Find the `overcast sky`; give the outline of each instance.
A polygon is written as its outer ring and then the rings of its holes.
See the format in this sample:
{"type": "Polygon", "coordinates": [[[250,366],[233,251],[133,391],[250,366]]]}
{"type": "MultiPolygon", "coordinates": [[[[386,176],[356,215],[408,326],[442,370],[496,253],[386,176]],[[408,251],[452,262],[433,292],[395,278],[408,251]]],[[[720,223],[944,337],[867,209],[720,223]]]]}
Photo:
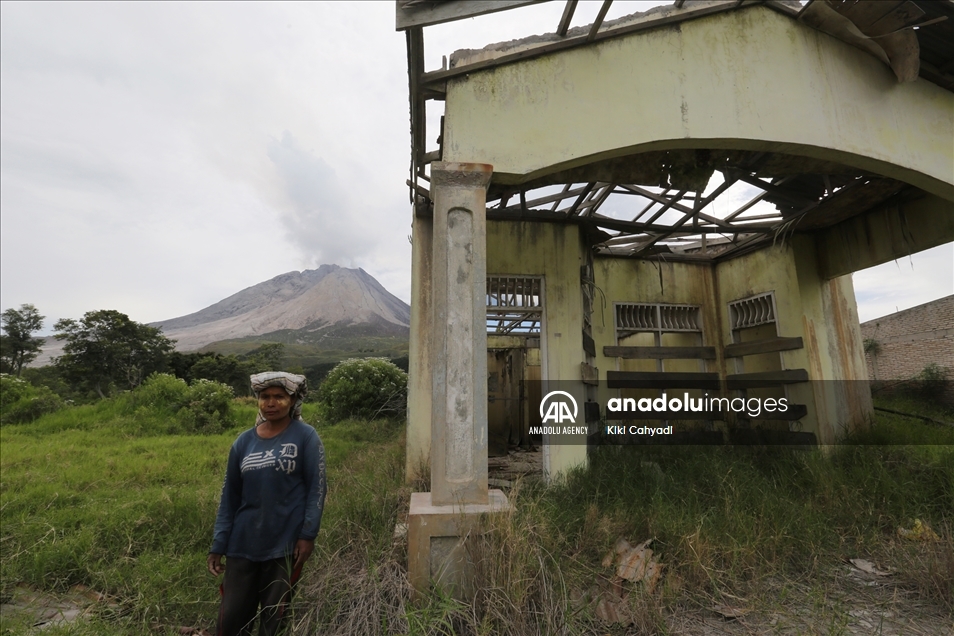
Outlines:
{"type": "MultiPolygon", "coordinates": [[[[56,318],[78,318],[91,309],[117,309],[144,323],[192,313],[238,291],[283,273],[330,263],[365,269],[398,297],[410,301],[410,213],[406,186],[409,150],[405,35],[394,31],[394,3],[3,3],[0,8],[0,304],[3,309],[33,302],[47,318],[47,334],[56,318]]],[[[954,246],[949,245],[854,275],[861,319],[865,320],[954,293],[954,246]]],[[[426,29],[427,69],[440,67],[441,54],[555,29],[564,5],[556,2],[426,29]]],[[[608,20],[662,3],[614,2],[608,20]]],[[[573,26],[591,22],[600,3],[582,2],[573,26]]]]}

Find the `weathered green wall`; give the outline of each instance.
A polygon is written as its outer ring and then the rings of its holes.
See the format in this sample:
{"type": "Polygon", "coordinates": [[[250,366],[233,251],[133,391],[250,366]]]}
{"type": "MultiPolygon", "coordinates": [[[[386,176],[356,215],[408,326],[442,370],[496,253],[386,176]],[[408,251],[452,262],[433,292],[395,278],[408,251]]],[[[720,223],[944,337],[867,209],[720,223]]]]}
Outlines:
{"type": "MultiPolygon", "coordinates": [[[[791,241],[717,264],[663,263],[632,259],[598,258],[594,261],[594,282],[603,294],[597,293],[592,319],[596,353],[594,364],[604,382],[608,370],[655,370],[655,361],[621,361],[603,356],[603,347],[615,345],[614,302],[701,304],[703,336],[668,334],[663,346],[703,344],[716,347],[717,359],[703,362],[686,360],[663,361],[663,371],[707,371],[721,374],[781,369],[806,369],[812,382],[788,386],[789,401],[808,405],[808,415],[802,421],[802,430],[815,432],[823,444],[832,443],[848,426],[865,424],[872,409],[866,382],[867,378],[856,306],[850,276],[826,280],[820,271],[813,237],[796,235],[791,241]],[[767,292],[775,292],[777,335],[803,338],[805,348],[745,358],[743,369],[721,355],[725,346],[732,342],[728,302],[767,292]]],[[[586,359],[582,344],[583,308],[579,268],[585,263],[585,249],[576,226],[547,223],[490,221],[487,233],[487,275],[539,276],[543,279],[544,317],[541,339],[542,379],[574,383],[573,395],[582,408],[584,394],[579,365],[586,359]]],[[[416,357],[426,344],[427,327],[419,314],[412,315],[411,382],[409,390],[408,475],[414,475],[428,456],[430,397],[428,378],[416,357]]],[[[585,445],[550,445],[545,462],[554,475],[585,461],[585,445]]],[[[427,238],[425,223],[415,223],[415,240],[427,238]]],[[[776,335],[770,326],[747,336],[761,338],[776,335]]],[[[603,404],[617,392],[601,388],[597,399],[603,404]]],[[[415,265],[427,262],[415,247],[415,265]]],[[[638,338],[624,344],[652,345],[652,341],[635,342],[638,338]]],[[[425,276],[415,289],[427,290],[425,276]]]]}
{"type": "MultiPolygon", "coordinates": [[[[790,401],[809,405],[809,415],[802,420],[803,430],[816,432],[821,443],[831,443],[847,424],[864,424],[872,409],[866,384],[846,381],[867,380],[856,307],[850,276],[827,281],[818,272],[814,246],[810,237],[797,237],[794,241],[717,264],[663,263],[626,259],[602,258],[595,260],[596,285],[602,289],[607,301],[605,310],[596,309],[593,329],[597,347],[596,363],[602,380],[609,370],[654,370],[655,361],[623,361],[603,356],[603,346],[616,345],[613,302],[696,304],[702,307],[703,343],[691,343],[688,336],[672,336],[665,346],[700,344],[716,347],[717,359],[709,361],[663,361],[663,371],[704,371],[726,373],[766,371],[781,369],[806,369],[814,382],[788,386],[790,401]],[[780,336],[804,338],[805,348],[744,358],[744,367],[736,367],[736,359],[723,360],[722,349],[733,341],[727,303],[766,292],[775,292],[777,329],[780,336]]],[[[760,338],[775,336],[774,329],[768,327],[747,335],[760,338]]],[[[604,389],[599,398],[602,402],[616,394],[604,389]]],[[[639,345],[652,345],[648,339],[639,345]]]]}
{"type": "MultiPolygon", "coordinates": [[[[543,280],[544,312],[543,331],[541,335],[542,380],[571,381],[575,383],[571,392],[582,410],[583,398],[580,364],[584,359],[582,339],[583,309],[580,281],[580,269],[583,264],[584,249],[577,226],[547,223],[490,221],[488,225],[487,248],[487,275],[541,276],[543,280]]],[[[585,441],[582,445],[551,445],[545,448],[544,464],[553,476],[586,461],[585,441]]]]}

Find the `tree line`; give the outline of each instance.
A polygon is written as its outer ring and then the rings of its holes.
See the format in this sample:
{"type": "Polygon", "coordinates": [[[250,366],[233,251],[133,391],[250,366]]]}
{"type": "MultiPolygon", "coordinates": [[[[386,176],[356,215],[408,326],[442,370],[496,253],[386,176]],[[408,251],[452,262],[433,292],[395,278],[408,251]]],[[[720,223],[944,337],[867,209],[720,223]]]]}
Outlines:
{"type": "Polygon", "coordinates": [[[60,319],[54,325],[54,338],[65,342],[62,355],[54,359],[51,366],[25,369],[40,354],[45,339],[35,336],[43,327],[45,318],[33,304],[22,304],[19,309],[10,308],[2,312],[2,334],[0,338],[0,372],[21,377],[26,369],[30,382],[47,386],[62,396],[79,401],[105,397],[113,393],[138,387],[150,374],[159,372],[170,373],[186,381],[205,379],[227,384],[239,396],[251,394],[247,378],[253,373],[282,368],[284,345],[280,343],[266,343],[245,355],[225,355],[209,352],[182,353],[174,350],[175,342],[162,334],[161,329],[133,321],[124,313],[114,310],[88,311],[80,320],[60,319]]]}

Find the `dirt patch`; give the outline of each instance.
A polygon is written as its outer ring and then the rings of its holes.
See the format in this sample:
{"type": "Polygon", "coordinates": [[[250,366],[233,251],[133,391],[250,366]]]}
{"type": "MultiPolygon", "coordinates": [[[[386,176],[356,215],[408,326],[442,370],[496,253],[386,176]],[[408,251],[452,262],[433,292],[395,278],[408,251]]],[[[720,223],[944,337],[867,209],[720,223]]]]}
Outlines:
{"type": "Polygon", "coordinates": [[[522,478],[542,478],[543,473],[542,452],[536,446],[529,449],[511,449],[506,456],[488,458],[488,474],[491,488],[509,488],[515,480],[522,478]]]}
{"type": "Polygon", "coordinates": [[[29,623],[34,627],[42,629],[71,623],[90,615],[97,605],[118,607],[103,595],[83,586],[74,586],[69,593],[56,597],[34,589],[24,584],[20,584],[15,589],[12,598],[0,606],[0,613],[6,618],[29,623]]]}

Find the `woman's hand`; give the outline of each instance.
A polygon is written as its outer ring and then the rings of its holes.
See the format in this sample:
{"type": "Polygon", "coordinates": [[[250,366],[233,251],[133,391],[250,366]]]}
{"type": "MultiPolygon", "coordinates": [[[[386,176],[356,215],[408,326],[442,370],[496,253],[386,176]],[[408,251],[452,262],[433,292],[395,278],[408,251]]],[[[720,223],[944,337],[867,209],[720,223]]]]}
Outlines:
{"type": "Polygon", "coordinates": [[[293,570],[298,570],[311,555],[314,549],[314,540],[299,539],[296,544],[296,546],[293,554],[294,562],[293,570]]]}
{"type": "Polygon", "coordinates": [[[215,577],[224,572],[225,567],[222,563],[222,559],[223,555],[219,554],[209,553],[207,560],[208,571],[215,577]]]}

